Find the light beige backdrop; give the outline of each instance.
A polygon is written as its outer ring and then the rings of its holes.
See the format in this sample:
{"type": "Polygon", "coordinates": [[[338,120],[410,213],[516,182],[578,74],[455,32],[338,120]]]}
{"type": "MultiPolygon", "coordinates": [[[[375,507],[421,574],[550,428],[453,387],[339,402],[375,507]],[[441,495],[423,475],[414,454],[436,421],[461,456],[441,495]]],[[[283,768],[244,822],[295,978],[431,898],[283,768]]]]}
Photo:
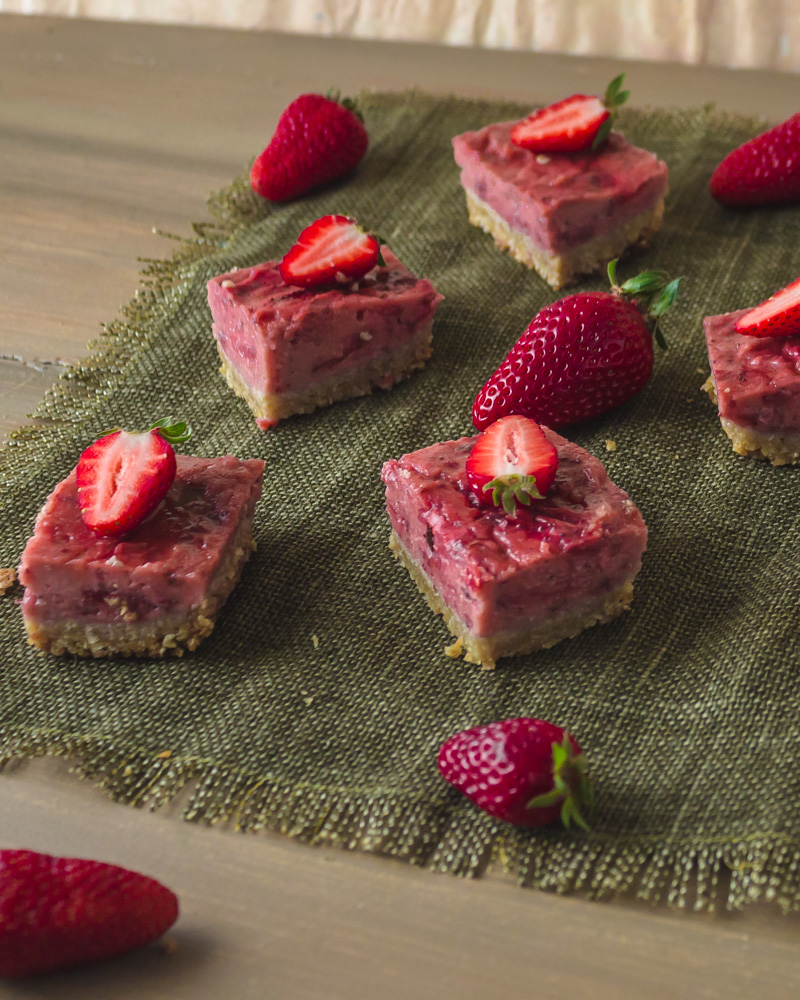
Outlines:
{"type": "Polygon", "coordinates": [[[765,68],[800,72],[800,0],[0,0],[0,12],[44,14],[278,30],[308,34],[447,43],[451,44],[678,62],[719,66],[765,68]]]}

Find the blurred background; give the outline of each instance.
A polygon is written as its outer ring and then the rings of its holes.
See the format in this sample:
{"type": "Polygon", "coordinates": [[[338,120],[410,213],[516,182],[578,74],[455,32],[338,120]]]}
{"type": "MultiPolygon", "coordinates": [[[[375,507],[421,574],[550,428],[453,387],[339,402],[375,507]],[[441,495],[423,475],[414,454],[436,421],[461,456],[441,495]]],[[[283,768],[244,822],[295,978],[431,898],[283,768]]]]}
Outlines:
{"type": "Polygon", "coordinates": [[[315,35],[441,43],[450,45],[616,57],[700,65],[800,71],[800,0],[0,0],[0,12],[54,15],[179,24],[195,24],[244,29],[267,29],[315,35]]]}

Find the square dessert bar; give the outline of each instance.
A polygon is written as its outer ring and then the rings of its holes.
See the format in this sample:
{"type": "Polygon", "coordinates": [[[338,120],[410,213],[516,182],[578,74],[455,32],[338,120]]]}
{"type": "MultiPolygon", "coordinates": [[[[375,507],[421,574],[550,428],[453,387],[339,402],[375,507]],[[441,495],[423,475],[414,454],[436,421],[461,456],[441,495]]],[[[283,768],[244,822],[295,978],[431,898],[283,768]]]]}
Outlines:
{"type": "Polygon", "coordinates": [[[415,278],[386,246],[382,250],[386,266],[378,266],[358,281],[324,288],[302,288],[285,284],[276,262],[268,262],[215,277],[208,283],[208,298],[214,322],[213,329],[222,363],[221,371],[233,391],[248,403],[260,428],[265,430],[291,414],[305,413],[339,400],[367,394],[377,386],[387,389],[423,365],[431,353],[432,323],[441,297],[427,279],[415,278]]]}
{"type": "Polygon", "coordinates": [[[455,159],[461,169],[461,183],[465,191],[470,222],[492,236],[499,249],[507,249],[513,257],[539,273],[554,289],[565,287],[582,275],[600,270],[631,246],[646,246],[661,225],[668,182],[668,167],[652,153],[632,145],[617,131],[595,151],[538,154],[516,146],[509,137],[515,121],[490,125],[478,131],[465,133],[453,139],[455,159]]]}
{"type": "Polygon", "coordinates": [[[706,317],[703,323],[712,373],[703,388],[717,405],[722,428],[732,441],[734,451],[741,455],[767,459],[775,465],[800,464],[800,335],[761,337],[742,335],[734,329],[735,322],[749,310],[743,309],[729,313],[706,317]]]}
{"type": "Polygon", "coordinates": [[[545,498],[509,517],[503,510],[480,505],[468,485],[465,464],[476,438],[443,442],[385,463],[382,472],[392,530],[390,546],[409,572],[433,611],[442,615],[450,631],[462,641],[467,660],[491,668],[497,658],[547,648],[595,624],[610,620],[629,607],[648,533],[639,511],[625,493],[610,481],[601,462],[579,447],[545,428],[545,432],[558,451],[559,465],[554,484],[545,498]]]}
{"type": "Polygon", "coordinates": [[[212,631],[217,615],[236,584],[253,547],[251,538],[254,510],[261,493],[264,462],[227,456],[213,459],[178,455],[176,479],[159,507],[146,521],[120,537],[97,535],[80,518],[75,469],[49,495],[22,556],[18,577],[25,588],[21,609],[30,644],[50,653],[95,657],[126,656],[160,657],[192,650],[212,631]]]}

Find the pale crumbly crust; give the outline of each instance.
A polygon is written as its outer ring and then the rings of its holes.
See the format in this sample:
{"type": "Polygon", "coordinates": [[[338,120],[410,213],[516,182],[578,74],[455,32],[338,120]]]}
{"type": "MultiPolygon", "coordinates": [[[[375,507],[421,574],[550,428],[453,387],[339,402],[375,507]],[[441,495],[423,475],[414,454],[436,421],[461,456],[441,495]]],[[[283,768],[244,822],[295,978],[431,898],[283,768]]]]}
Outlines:
{"type": "Polygon", "coordinates": [[[664,210],[664,197],[651,209],[633,217],[609,235],[599,236],[563,254],[554,254],[536,246],[529,238],[514,229],[493,209],[470,191],[465,191],[470,222],[491,236],[499,249],[508,251],[512,257],[534,270],[555,290],[575,283],[580,276],[604,270],[610,261],[632,247],[646,247],[661,226],[664,210]]]}
{"type": "Polygon", "coordinates": [[[351,372],[313,384],[301,391],[281,394],[268,393],[260,394],[246,384],[218,346],[222,363],[220,370],[229,386],[237,396],[245,400],[262,430],[273,426],[280,420],[295,414],[308,413],[335,402],[368,394],[377,387],[389,388],[422,367],[432,354],[432,336],[433,316],[413,338],[391,353],[382,355],[351,372]]]}
{"type": "Polygon", "coordinates": [[[121,621],[89,623],[67,620],[43,622],[26,617],[25,626],[30,644],[53,655],[71,655],[99,658],[126,656],[158,658],[169,656],[182,656],[184,652],[194,650],[213,630],[218,615],[239,579],[243,568],[255,546],[252,540],[252,510],[241,521],[201,604],[186,613],[139,622],[132,616],[128,621],[123,609],[121,621]]]}
{"type": "Polygon", "coordinates": [[[589,627],[609,621],[629,609],[633,596],[633,583],[630,579],[610,594],[606,594],[575,611],[531,628],[502,632],[489,637],[475,636],[445,602],[425,572],[411,557],[396,534],[391,532],[389,547],[409,573],[431,609],[442,617],[447,627],[461,645],[454,644],[445,650],[448,656],[457,655],[463,650],[467,662],[481,665],[486,670],[494,669],[496,660],[502,657],[527,653],[549,648],[564,639],[573,637],[589,627]]]}
{"type": "MultiPolygon", "coordinates": [[[[776,466],[788,464],[800,464],[800,434],[765,433],[739,425],[726,418],[720,417],[721,426],[732,443],[733,450],[739,455],[767,460],[776,466]]],[[[710,375],[702,388],[717,406],[718,399],[713,375],[710,375]]]]}
{"type": "Polygon", "coordinates": [[[12,568],[0,568],[0,596],[1,596],[12,587],[16,580],[16,571],[12,568]]]}

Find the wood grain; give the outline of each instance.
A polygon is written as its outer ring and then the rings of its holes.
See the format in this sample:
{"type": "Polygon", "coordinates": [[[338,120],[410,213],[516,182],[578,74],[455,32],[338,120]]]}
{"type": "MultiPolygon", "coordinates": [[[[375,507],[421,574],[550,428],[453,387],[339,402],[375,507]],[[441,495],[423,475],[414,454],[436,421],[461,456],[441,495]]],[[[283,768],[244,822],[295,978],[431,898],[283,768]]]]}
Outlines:
{"type": "MultiPolygon", "coordinates": [[[[499,874],[472,882],[434,875],[380,858],[309,848],[272,835],[242,836],[181,823],[177,806],[157,815],[109,804],[100,793],[71,776],[64,761],[40,760],[15,767],[0,778],[0,845],[101,857],[160,876],[180,894],[184,913],[174,933],[175,954],[156,947],[95,969],[54,977],[33,985],[0,987],[2,997],[208,999],[227,996],[300,1000],[427,997],[493,1000],[582,996],[599,999],[796,997],[800,990],[799,921],[762,906],[740,915],[711,918],[622,903],[600,904],[517,889],[499,874]]],[[[205,218],[204,196],[243,169],[268,136],[282,107],[301,90],[421,87],[435,92],[548,101],[577,90],[595,90],[621,68],[611,61],[240,33],[0,16],[0,354],[35,359],[76,359],[135,290],[140,257],[165,257],[172,248],[152,227],[188,235],[191,220],[205,218]]],[[[697,105],[714,99],[723,107],[777,119],[796,111],[796,77],[639,64],[628,67],[637,103],[697,105]]],[[[52,379],[52,372],[3,359],[0,363],[0,434],[20,425],[52,379]]]]}

